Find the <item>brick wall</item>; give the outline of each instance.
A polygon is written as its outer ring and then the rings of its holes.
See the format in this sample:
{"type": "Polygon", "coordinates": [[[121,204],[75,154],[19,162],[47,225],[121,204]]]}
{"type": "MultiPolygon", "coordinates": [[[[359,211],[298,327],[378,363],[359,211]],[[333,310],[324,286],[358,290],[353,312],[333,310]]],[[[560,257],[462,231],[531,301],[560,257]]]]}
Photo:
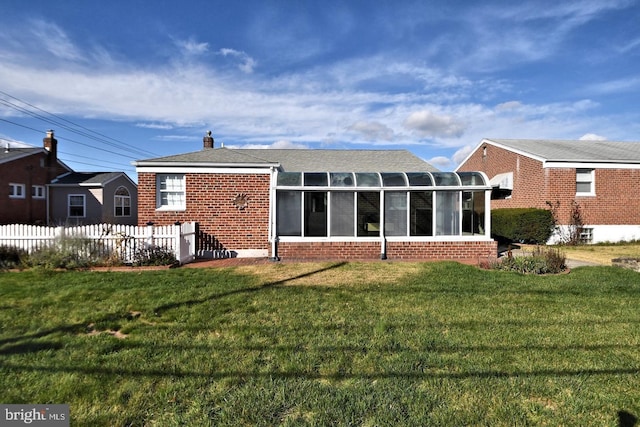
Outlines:
{"type": "Polygon", "coordinates": [[[576,196],[576,168],[542,168],[542,162],[530,158],[492,145],[486,144],[486,156],[483,155],[483,146],[479,147],[458,170],[463,171],[484,171],[490,179],[500,173],[513,172],[513,190],[511,199],[491,200],[491,209],[525,207],[548,208],[547,201],[553,204],[560,202],[557,214],[560,223],[568,225],[573,200],[582,208],[584,221],[588,224],[611,225],[640,224],[640,170],[632,169],[596,169],[595,174],[596,196],[576,196]]]}
{"type": "Polygon", "coordinates": [[[201,230],[213,236],[228,250],[257,249],[269,249],[268,233],[269,215],[269,188],[270,178],[268,174],[206,174],[190,173],[186,174],[186,211],[156,211],[156,173],[138,173],[138,222],[141,226],[150,221],[160,225],[172,224],[176,222],[198,221],[201,230]],[[238,194],[247,194],[248,204],[246,208],[240,209],[234,205],[234,200],[238,194]]]}
{"type": "MultiPolygon", "coordinates": [[[[436,241],[432,242],[387,242],[386,251],[387,259],[394,260],[471,260],[476,261],[494,259],[497,255],[497,242],[493,241],[449,242],[436,241]]],[[[381,251],[381,242],[278,242],[278,256],[282,259],[351,260],[371,260],[380,259],[381,251]]]]}
{"type": "Polygon", "coordinates": [[[67,171],[59,167],[49,168],[45,167],[47,155],[42,152],[15,160],[0,167],[0,223],[4,224],[17,223],[46,223],[46,199],[36,199],[31,197],[32,185],[45,186],[56,176],[67,171]],[[9,198],[9,183],[24,184],[25,197],[19,199],[9,198]]]}

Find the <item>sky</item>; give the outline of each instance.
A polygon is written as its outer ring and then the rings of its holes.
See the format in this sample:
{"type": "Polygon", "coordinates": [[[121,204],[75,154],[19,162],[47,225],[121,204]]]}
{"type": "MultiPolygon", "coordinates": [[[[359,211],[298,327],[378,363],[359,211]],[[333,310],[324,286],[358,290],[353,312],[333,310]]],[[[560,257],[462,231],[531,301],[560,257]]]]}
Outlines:
{"type": "Polygon", "coordinates": [[[405,149],[442,170],[452,170],[485,138],[526,138],[640,141],[640,1],[615,0],[575,1],[403,1],[208,0],[154,1],[126,0],[2,0],[0,7],[0,146],[41,145],[47,129],[55,130],[60,159],[76,171],[124,171],[136,179],[132,161],[201,150],[203,135],[210,129],[217,145],[229,148],[360,149],[405,149]]]}

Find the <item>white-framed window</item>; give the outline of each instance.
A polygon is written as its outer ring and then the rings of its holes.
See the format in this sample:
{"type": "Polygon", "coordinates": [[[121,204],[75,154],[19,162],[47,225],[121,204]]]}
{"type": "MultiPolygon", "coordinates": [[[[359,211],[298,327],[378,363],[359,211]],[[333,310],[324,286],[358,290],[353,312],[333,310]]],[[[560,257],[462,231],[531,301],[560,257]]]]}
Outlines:
{"type": "Polygon", "coordinates": [[[130,194],[127,188],[123,186],[119,186],[115,192],[114,197],[114,215],[117,217],[129,217],[131,214],[131,199],[130,194]]]}
{"type": "Polygon", "coordinates": [[[581,228],[579,231],[579,237],[580,243],[587,244],[593,243],[593,228],[581,228]]]}
{"type": "Polygon", "coordinates": [[[595,195],[595,169],[576,169],[576,195],[595,195]]]}
{"type": "Polygon", "coordinates": [[[81,218],[86,216],[85,211],[86,213],[86,200],[85,195],[81,194],[68,194],[68,217],[73,218],[81,218]]]}
{"type": "Polygon", "coordinates": [[[20,199],[24,199],[25,197],[25,184],[10,183],[9,196],[11,198],[20,199]]]}
{"type": "Polygon", "coordinates": [[[157,209],[176,210],[181,210],[186,208],[185,196],[186,190],[185,178],[184,174],[158,174],[156,183],[157,193],[157,209]]]}
{"type": "Polygon", "coordinates": [[[31,192],[32,198],[37,199],[44,199],[45,197],[45,186],[39,185],[33,185],[31,189],[31,192]]]}

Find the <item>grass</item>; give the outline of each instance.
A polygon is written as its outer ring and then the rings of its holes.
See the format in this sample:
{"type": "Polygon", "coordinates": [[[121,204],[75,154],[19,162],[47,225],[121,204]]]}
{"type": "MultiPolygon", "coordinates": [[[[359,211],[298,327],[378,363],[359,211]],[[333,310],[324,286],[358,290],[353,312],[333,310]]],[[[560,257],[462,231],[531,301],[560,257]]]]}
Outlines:
{"type": "Polygon", "coordinates": [[[615,258],[627,257],[632,258],[640,258],[640,242],[634,242],[632,243],[606,244],[567,246],[561,246],[561,250],[570,258],[578,260],[596,263],[604,265],[612,265],[611,260],[615,258]]]}
{"type": "Polygon", "coordinates": [[[223,269],[181,269],[140,272],[13,272],[0,274],[0,403],[69,403],[73,425],[146,426],[208,425],[343,425],[380,426],[523,425],[619,425],[619,413],[640,417],[640,274],[612,267],[582,267],[558,276],[526,276],[508,272],[488,271],[454,263],[378,263],[277,264],[223,269]]]}

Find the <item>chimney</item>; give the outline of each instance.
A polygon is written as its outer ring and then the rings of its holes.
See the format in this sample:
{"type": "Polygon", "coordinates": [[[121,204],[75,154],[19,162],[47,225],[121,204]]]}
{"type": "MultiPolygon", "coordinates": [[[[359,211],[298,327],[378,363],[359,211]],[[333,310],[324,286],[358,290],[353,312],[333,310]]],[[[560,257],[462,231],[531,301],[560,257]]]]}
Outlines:
{"type": "Polygon", "coordinates": [[[46,133],[46,137],[43,140],[44,148],[48,151],[48,155],[46,161],[46,166],[50,168],[55,168],[57,163],[57,141],[54,137],[54,131],[49,129],[46,133]]]}
{"type": "Polygon", "coordinates": [[[211,135],[212,133],[209,129],[203,139],[203,148],[206,149],[213,149],[214,147],[214,139],[211,135]]]}

